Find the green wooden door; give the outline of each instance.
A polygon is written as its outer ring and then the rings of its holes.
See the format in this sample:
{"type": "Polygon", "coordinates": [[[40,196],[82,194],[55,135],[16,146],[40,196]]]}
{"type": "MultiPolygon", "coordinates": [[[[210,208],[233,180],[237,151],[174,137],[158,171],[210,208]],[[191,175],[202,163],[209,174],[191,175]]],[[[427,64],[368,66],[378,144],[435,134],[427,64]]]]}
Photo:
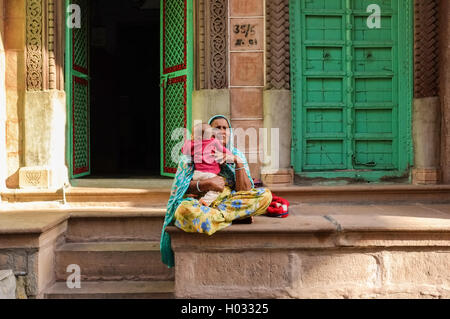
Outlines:
{"type": "Polygon", "coordinates": [[[193,16],[192,1],[186,0],[161,0],[161,105],[161,174],[167,176],[172,176],[176,171],[178,163],[177,158],[180,153],[184,135],[183,129],[191,126],[191,105],[193,82],[192,72],[193,68],[193,16]]]}
{"type": "MultiPolygon", "coordinates": [[[[66,0],[66,9],[71,5],[78,5],[81,19],[80,27],[66,27],[66,64],[65,68],[66,78],[66,87],[67,113],[69,126],[67,137],[69,146],[67,155],[70,174],[70,178],[75,178],[89,175],[91,171],[90,164],[90,135],[89,86],[89,0],[66,0]]],[[[72,12],[67,12],[69,18],[72,12]]]]}
{"type": "Polygon", "coordinates": [[[377,180],[386,176],[402,176],[407,173],[412,159],[411,144],[412,62],[412,13],[411,0],[291,0],[291,21],[293,100],[294,127],[293,150],[294,167],[297,174],[309,177],[347,177],[377,180]],[[375,2],[381,7],[381,28],[369,28],[367,7],[375,2]]]}

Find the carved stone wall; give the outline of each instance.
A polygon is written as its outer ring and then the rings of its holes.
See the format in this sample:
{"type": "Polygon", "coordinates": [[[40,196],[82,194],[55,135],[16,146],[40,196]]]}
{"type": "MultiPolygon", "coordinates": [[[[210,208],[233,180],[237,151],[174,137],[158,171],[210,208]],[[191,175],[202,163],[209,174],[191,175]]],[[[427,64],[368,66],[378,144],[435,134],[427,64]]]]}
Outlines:
{"type": "Polygon", "coordinates": [[[223,89],[228,87],[228,74],[227,70],[228,66],[227,50],[228,46],[227,42],[228,24],[228,0],[201,0],[198,2],[197,15],[198,26],[197,31],[198,73],[199,77],[198,86],[199,89],[223,89]]]}
{"type": "Polygon", "coordinates": [[[59,25],[61,28],[63,25],[59,20],[60,16],[59,12],[63,9],[61,0],[26,0],[26,60],[27,80],[26,82],[28,91],[36,91],[61,88],[58,70],[63,64],[61,58],[62,55],[57,51],[61,49],[61,37],[58,37],[58,33],[64,30],[57,30],[59,25]]]}
{"type": "Polygon", "coordinates": [[[56,23],[57,25],[56,16],[56,11],[55,0],[48,0],[48,7],[47,14],[48,12],[47,21],[48,49],[48,83],[49,81],[48,89],[57,89],[56,58],[55,50],[56,42],[56,23]]]}
{"type": "Polygon", "coordinates": [[[26,59],[27,81],[27,91],[34,91],[44,89],[43,78],[43,5],[43,1],[39,0],[27,0],[26,5],[26,59]]]}
{"type": "Polygon", "coordinates": [[[438,0],[415,0],[415,36],[414,53],[415,57],[414,68],[414,81],[415,79],[414,92],[415,98],[420,98],[438,96],[439,84],[439,29],[438,6],[438,0]]]}
{"type": "Polygon", "coordinates": [[[266,0],[266,30],[267,37],[266,41],[267,55],[267,88],[272,89],[290,89],[290,34],[289,11],[289,0],[266,0]]]}

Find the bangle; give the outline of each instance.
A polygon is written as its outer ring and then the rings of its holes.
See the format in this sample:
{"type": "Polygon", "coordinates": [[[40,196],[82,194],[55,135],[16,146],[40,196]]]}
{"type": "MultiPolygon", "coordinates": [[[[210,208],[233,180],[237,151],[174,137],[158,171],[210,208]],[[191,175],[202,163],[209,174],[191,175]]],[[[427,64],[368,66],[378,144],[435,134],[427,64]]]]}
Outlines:
{"type": "Polygon", "coordinates": [[[237,171],[245,169],[245,166],[244,166],[240,168],[236,168],[235,171],[237,171]]]}
{"type": "Polygon", "coordinates": [[[196,186],[199,193],[203,193],[202,192],[199,188],[199,184],[200,180],[198,180],[196,186]]]}

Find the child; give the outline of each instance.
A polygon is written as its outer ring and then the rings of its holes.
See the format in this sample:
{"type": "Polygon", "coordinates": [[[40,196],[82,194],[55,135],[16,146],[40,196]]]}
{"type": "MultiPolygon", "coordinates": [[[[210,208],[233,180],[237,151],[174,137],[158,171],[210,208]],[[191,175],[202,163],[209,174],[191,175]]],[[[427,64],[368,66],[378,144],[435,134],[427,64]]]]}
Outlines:
{"type": "MultiPolygon", "coordinates": [[[[219,142],[213,135],[213,130],[211,126],[207,124],[199,124],[194,127],[194,140],[187,140],[182,149],[182,153],[189,156],[193,156],[194,162],[194,173],[193,180],[198,182],[199,181],[216,177],[221,171],[220,165],[216,160],[215,155],[216,151],[226,154],[231,155],[233,154],[219,142]]],[[[198,201],[203,205],[210,206],[220,194],[219,192],[209,191],[198,201]]]]}

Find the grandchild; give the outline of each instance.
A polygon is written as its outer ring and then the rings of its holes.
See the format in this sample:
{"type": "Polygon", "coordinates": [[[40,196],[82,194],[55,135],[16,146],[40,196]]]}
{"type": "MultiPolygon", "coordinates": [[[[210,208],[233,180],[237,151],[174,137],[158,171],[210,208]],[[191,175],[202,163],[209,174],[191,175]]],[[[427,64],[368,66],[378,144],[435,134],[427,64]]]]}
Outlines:
{"type": "MultiPolygon", "coordinates": [[[[219,142],[213,135],[213,130],[211,126],[207,124],[199,124],[194,127],[194,140],[187,140],[182,149],[182,153],[189,156],[192,156],[194,161],[194,171],[193,180],[197,182],[197,188],[200,193],[201,191],[198,187],[198,181],[209,179],[217,176],[221,170],[220,164],[217,162],[215,154],[218,152],[225,154],[232,155],[232,153],[219,142]]],[[[210,206],[221,193],[213,191],[209,191],[198,201],[203,205],[210,206]]]]}

